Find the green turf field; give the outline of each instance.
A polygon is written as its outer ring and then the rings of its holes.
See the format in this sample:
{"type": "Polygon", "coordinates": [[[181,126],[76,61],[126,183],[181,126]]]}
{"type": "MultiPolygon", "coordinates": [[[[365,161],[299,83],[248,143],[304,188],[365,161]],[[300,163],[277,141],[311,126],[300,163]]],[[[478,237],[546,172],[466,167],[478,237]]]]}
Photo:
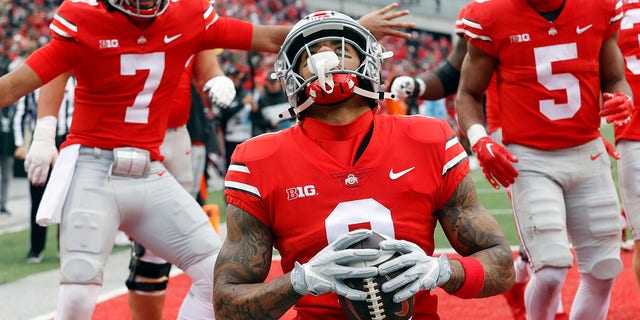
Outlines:
{"type": "MultiPolygon", "coordinates": [[[[25,263],[29,240],[29,230],[0,235],[0,285],[36,273],[59,268],[59,262],[57,256],[57,231],[55,226],[49,226],[47,244],[41,264],[29,264],[25,263]]],[[[479,198],[481,202],[494,216],[501,226],[510,244],[517,246],[519,242],[511,210],[511,206],[504,189],[496,190],[487,182],[480,170],[472,170],[471,175],[476,184],[479,198]]],[[[220,205],[222,215],[220,220],[224,222],[224,206],[223,195],[221,191],[211,192],[208,203],[216,203],[220,205]]],[[[441,230],[436,233],[436,248],[446,248],[450,247],[441,230]]],[[[603,135],[610,141],[614,140],[611,125],[605,125],[602,129],[603,135]]],[[[615,165],[613,165],[614,176],[617,180],[615,165]]],[[[116,250],[128,250],[128,248],[116,248],[116,250]]]]}

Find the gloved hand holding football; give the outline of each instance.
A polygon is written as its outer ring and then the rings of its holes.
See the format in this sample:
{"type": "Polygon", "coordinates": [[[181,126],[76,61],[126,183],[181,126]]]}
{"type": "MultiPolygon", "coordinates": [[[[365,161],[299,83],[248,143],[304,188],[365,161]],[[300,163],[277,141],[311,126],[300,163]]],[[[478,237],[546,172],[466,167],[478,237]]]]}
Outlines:
{"type": "Polygon", "coordinates": [[[306,263],[302,264],[295,262],[295,266],[290,275],[292,285],[295,291],[302,295],[309,293],[317,295],[329,292],[334,292],[341,296],[347,297],[354,300],[363,300],[367,297],[366,293],[349,287],[345,284],[344,279],[361,279],[376,276],[378,272],[377,267],[359,263],[375,260],[380,254],[378,249],[349,249],[349,247],[369,237],[373,231],[363,229],[359,229],[343,235],[323,249],[306,263]]]}

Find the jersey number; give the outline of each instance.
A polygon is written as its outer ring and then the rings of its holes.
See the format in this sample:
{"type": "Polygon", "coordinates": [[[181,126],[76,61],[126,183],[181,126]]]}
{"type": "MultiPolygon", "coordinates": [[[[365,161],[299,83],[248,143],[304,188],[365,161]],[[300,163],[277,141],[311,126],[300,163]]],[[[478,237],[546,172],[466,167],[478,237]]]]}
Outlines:
{"type": "Polygon", "coordinates": [[[370,198],[368,199],[357,200],[339,203],[325,220],[325,227],[328,244],[334,242],[339,236],[356,229],[361,228],[372,230],[380,234],[395,238],[393,222],[390,210],[375,200],[370,198]]]}
{"type": "Polygon", "coordinates": [[[149,113],[149,105],[155,92],[160,84],[164,70],[164,65],[165,57],[164,52],[154,52],[156,53],[138,54],[123,54],[121,57],[121,67],[120,74],[124,76],[133,76],[140,70],[148,70],[149,72],[142,90],[137,95],[134,101],[133,105],[127,107],[126,111],[125,122],[136,123],[148,123],[149,113]]]}
{"type": "Polygon", "coordinates": [[[567,95],[567,103],[558,104],[552,99],[541,100],[539,103],[541,113],[551,120],[567,119],[573,117],[581,107],[581,99],[579,81],[576,77],[569,73],[562,73],[554,74],[552,70],[552,62],[575,59],[578,57],[577,52],[577,47],[575,43],[564,44],[535,48],[534,53],[536,64],[537,81],[549,90],[565,90],[567,95]]]}
{"type": "MultiPolygon", "coordinates": [[[[632,29],[636,23],[640,23],[640,9],[630,9],[625,12],[624,16],[621,21],[621,30],[625,30],[632,29]]],[[[640,74],[640,62],[634,54],[630,56],[625,56],[626,66],[634,75],[640,74]]],[[[640,45],[640,33],[637,38],[640,45]]]]}

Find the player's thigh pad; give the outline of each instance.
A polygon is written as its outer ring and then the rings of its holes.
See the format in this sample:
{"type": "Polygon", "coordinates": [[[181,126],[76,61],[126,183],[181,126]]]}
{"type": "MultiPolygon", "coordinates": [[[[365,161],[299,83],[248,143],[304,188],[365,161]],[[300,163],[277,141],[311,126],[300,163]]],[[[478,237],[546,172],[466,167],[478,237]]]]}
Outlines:
{"type": "Polygon", "coordinates": [[[588,273],[599,279],[610,279],[616,276],[622,269],[622,263],[619,256],[620,252],[620,208],[617,193],[611,172],[611,163],[601,139],[599,138],[576,148],[580,148],[567,165],[567,170],[574,178],[567,183],[565,189],[565,200],[567,204],[567,225],[570,238],[576,253],[576,259],[580,273],[588,273]]]}
{"type": "Polygon", "coordinates": [[[221,241],[215,232],[202,208],[196,201],[173,177],[159,174],[164,168],[161,163],[152,162],[149,176],[142,181],[135,181],[137,186],[137,192],[128,191],[126,187],[132,183],[126,179],[112,180],[114,189],[117,195],[118,202],[122,204],[131,203],[134,208],[138,208],[139,204],[143,202],[140,214],[133,219],[127,219],[123,224],[122,229],[133,238],[145,247],[171,263],[184,270],[195,263],[218,252],[221,245],[221,241]]]}
{"type": "Polygon", "coordinates": [[[555,173],[553,165],[548,163],[549,159],[540,158],[541,154],[546,157],[545,152],[518,145],[510,145],[509,150],[520,160],[513,166],[518,170],[519,174],[511,188],[512,194],[512,203],[517,227],[523,244],[528,252],[533,268],[537,271],[546,266],[561,267],[571,267],[573,263],[573,256],[570,249],[566,227],[566,214],[563,190],[553,177],[555,173]]]}
{"type": "Polygon", "coordinates": [[[640,240],[640,141],[620,140],[617,145],[617,149],[623,157],[617,161],[619,185],[622,198],[623,206],[626,212],[628,222],[635,241],[640,240]]]}
{"type": "Polygon", "coordinates": [[[163,163],[166,168],[184,188],[190,191],[194,181],[192,169],[191,156],[191,140],[186,126],[176,127],[178,128],[167,129],[165,137],[160,149],[164,157],[163,163]]]}
{"type": "Polygon", "coordinates": [[[60,233],[61,284],[102,284],[103,270],[113,246],[114,240],[120,221],[120,217],[115,206],[112,192],[106,187],[107,175],[111,160],[92,155],[87,155],[81,152],[76,166],[73,178],[64,208],[60,233]]]}

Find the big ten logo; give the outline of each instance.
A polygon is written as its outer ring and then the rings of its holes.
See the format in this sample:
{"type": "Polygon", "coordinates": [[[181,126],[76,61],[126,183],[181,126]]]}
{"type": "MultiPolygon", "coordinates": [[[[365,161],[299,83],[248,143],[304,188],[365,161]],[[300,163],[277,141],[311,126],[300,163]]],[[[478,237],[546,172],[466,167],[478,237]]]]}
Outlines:
{"type": "Polygon", "coordinates": [[[111,39],[109,40],[99,40],[99,45],[100,49],[107,48],[117,48],[119,47],[119,43],[117,39],[111,39]]]}
{"type": "Polygon", "coordinates": [[[511,35],[509,38],[511,43],[520,43],[527,42],[531,41],[530,35],[528,33],[525,33],[521,34],[511,35]]]}
{"type": "Polygon", "coordinates": [[[314,185],[306,185],[308,186],[290,188],[286,189],[287,196],[287,200],[293,200],[301,198],[313,196],[317,195],[317,193],[316,189],[314,185]]]}

